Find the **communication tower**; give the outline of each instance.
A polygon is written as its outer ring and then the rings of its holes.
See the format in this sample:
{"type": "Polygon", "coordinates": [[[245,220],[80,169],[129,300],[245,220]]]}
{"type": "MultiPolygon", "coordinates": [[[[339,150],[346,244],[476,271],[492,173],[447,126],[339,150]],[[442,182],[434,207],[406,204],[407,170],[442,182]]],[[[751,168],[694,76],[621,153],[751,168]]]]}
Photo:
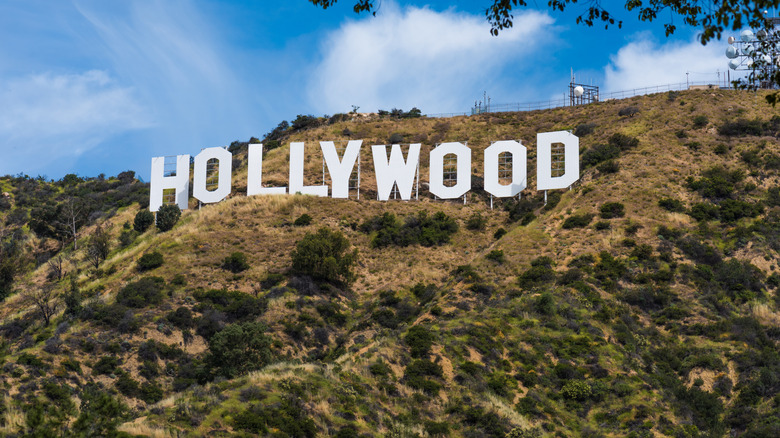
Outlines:
{"type": "Polygon", "coordinates": [[[574,74],[572,69],[571,80],[569,86],[569,102],[570,106],[574,106],[579,105],[597,102],[599,101],[599,86],[580,84],[576,83],[574,74]]]}
{"type": "Polygon", "coordinates": [[[727,41],[729,45],[724,53],[729,60],[728,65],[731,70],[738,71],[751,71],[748,80],[751,86],[762,89],[774,89],[778,87],[772,79],[780,68],[780,30],[775,29],[780,23],[780,17],[768,17],[766,21],[766,28],[755,31],[747,29],[740,32],[739,37],[729,36],[727,41]]]}

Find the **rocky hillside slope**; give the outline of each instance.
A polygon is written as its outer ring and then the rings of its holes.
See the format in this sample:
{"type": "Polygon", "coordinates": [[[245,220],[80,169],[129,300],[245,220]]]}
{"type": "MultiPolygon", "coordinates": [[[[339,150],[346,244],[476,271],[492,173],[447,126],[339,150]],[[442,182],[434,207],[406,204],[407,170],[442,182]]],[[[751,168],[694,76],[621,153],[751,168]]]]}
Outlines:
{"type": "Polygon", "coordinates": [[[1,177],[0,322],[0,434],[7,436],[464,436],[675,436],[778,436],[780,432],[780,315],[778,311],[780,212],[780,115],[757,93],[717,90],[658,94],[571,108],[443,119],[346,114],[325,118],[303,117],[265,136],[264,184],[287,186],[289,142],[307,141],[306,183],[320,183],[323,165],[316,141],[363,139],[361,195],[342,200],[304,196],[246,196],[246,143],[234,142],[234,192],[228,200],[198,209],[195,200],[168,232],[135,225],[148,202],[148,187],[127,174],[86,179],[72,175],[55,182],[23,175],[1,177]],[[369,145],[422,142],[421,176],[427,182],[427,155],[433,145],[447,141],[466,142],[473,152],[472,189],[465,202],[436,200],[422,184],[419,201],[377,201],[369,145]],[[549,192],[547,205],[535,190],[535,133],[569,129],[580,137],[582,176],[570,190],[549,192]],[[529,183],[520,200],[491,201],[482,188],[482,152],[493,140],[520,139],[528,148],[529,183]]]}

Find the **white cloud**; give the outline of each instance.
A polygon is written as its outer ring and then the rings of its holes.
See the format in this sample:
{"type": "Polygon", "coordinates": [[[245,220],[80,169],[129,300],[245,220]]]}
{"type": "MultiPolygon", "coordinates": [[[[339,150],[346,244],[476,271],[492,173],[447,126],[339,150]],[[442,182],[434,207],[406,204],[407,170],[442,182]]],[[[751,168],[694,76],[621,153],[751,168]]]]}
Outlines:
{"type": "Polygon", "coordinates": [[[108,6],[92,3],[88,6],[80,5],[79,10],[96,29],[103,49],[102,58],[108,61],[121,79],[137,88],[146,107],[164,122],[154,134],[153,153],[162,154],[197,152],[200,148],[223,145],[230,138],[225,136],[244,134],[253,123],[245,83],[236,75],[231,67],[235,53],[221,37],[212,20],[192,2],[145,1],[122,5],[118,11],[113,3],[108,6]]]}
{"type": "Polygon", "coordinates": [[[517,63],[520,58],[542,47],[542,41],[550,43],[553,19],[546,14],[532,11],[516,14],[513,28],[502,32],[499,37],[491,36],[484,17],[448,11],[437,12],[427,8],[406,7],[402,9],[392,2],[384,2],[376,17],[358,21],[348,21],[339,29],[326,36],[322,48],[322,60],[312,71],[308,87],[310,104],[322,112],[346,112],[354,104],[366,111],[396,107],[407,109],[417,105],[425,112],[450,111],[468,105],[492,82],[497,82],[510,64],[516,63],[516,76],[533,69],[532,63],[517,63]]]}
{"type": "Polygon", "coordinates": [[[130,88],[117,85],[104,71],[93,70],[80,74],[65,75],[41,74],[2,80],[0,84],[0,137],[5,152],[0,162],[0,173],[13,172],[23,169],[40,169],[50,163],[63,159],[73,159],[118,133],[148,127],[151,122],[130,88]]]}
{"type": "Polygon", "coordinates": [[[605,67],[605,92],[628,90],[636,88],[659,85],[685,83],[686,79],[686,72],[691,72],[690,81],[716,82],[718,69],[722,78],[727,68],[723,45],[713,42],[705,46],[696,40],[685,43],[673,42],[659,45],[644,35],[623,47],[612,57],[610,64],[605,67]]]}

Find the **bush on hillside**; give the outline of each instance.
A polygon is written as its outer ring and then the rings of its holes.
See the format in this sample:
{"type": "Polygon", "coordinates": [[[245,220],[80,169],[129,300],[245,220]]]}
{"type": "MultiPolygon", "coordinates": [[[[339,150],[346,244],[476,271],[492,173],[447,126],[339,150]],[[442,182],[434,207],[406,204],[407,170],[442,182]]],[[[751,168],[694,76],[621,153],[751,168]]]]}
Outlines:
{"type": "Polygon", "coordinates": [[[316,280],[338,283],[349,284],[356,278],[353,268],[357,261],[357,250],[348,251],[350,244],[346,237],[339,231],[333,231],[324,227],[313,234],[308,232],[297,244],[292,254],[292,272],[307,275],[316,280]]]}
{"type": "Polygon", "coordinates": [[[239,252],[234,252],[229,256],[225,257],[222,264],[222,268],[231,272],[235,274],[242,272],[250,268],[250,266],[247,261],[245,253],[239,252]]]}
{"type": "Polygon", "coordinates": [[[562,227],[564,229],[568,229],[581,228],[585,227],[590,224],[594,216],[595,215],[587,213],[585,214],[577,215],[573,215],[569,217],[563,222],[562,227]]]}
{"type": "Polygon", "coordinates": [[[699,192],[703,197],[713,199],[723,199],[732,197],[737,186],[745,177],[743,170],[737,169],[730,171],[722,166],[714,166],[702,172],[702,177],[698,179],[691,177],[687,178],[687,184],[690,189],[699,192]]]}
{"type": "Polygon", "coordinates": [[[181,215],[181,210],[177,205],[170,204],[161,206],[157,214],[157,226],[158,230],[162,232],[169,231],[178,221],[181,215]]]}
{"type": "Polygon", "coordinates": [[[312,217],[308,214],[305,213],[294,220],[293,225],[296,226],[306,226],[310,225],[312,221],[312,217]]]}
{"type": "Polygon", "coordinates": [[[598,144],[585,150],[581,160],[583,168],[591,167],[603,162],[617,158],[620,154],[620,148],[614,145],[608,144],[598,144]]]}
{"type": "Polygon", "coordinates": [[[487,223],[487,219],[482,216],[480,212],[475,212],[467,219],[466,224],[466,228],[470,230],[476,231],[480,231],[485,229],[487,223]]]}
{"type": "Polygon", "coordinates": [[[597,124],[594,123],[586,123],[582,124],[578,124],[574,130],[573,134],[578,137],[582,137],[592,133],[597,124]]]}
{"type": "Polygon", "coordinates": [[[383,247],[392,245],[401,247],[417,244],[425,246],[435,246],[448,243],[452,234],[457,233],[458,225],[456,221],[442,212],[438,212],[429,217],[426,211],[422,211],[415,215],[409,215],[402,225],[391,212],[369,218],[359,227],[362,232],[372,234],[371,245],[375,247],[383,247]]]}
{"type": "Polygon", "coordinates": [[[270,363],[273,357],[271,350],[271,338],[265,334],[266,328],[262,323],[254,322],[246,322],[228,325],[209,339],[209,362],[216,374],[228,378],[233,378],[261,368],[270,363]]]}
{"type": "Polygon", "coordinates": [[[155,250],[154,252],[145,254],[141,256],[137,262],[137,266],[139,271],[145,271],[153,269],[162,266],[164,262],[163,255],[155,250]]]}
{"type": "Polygon", "coordinates": [[[142,233],[146,231],[150,227],[154,224],[154,214],[146,209],[143,209],[136,214],[133,225],[135,231],[142,233]]]}
{"type": "Polygon", "coordinates": [[[684,212],[685,208],[684,204],[679,200],[668,197],[664,197],[666,198],[661,198],[658,202],[659,207],[671,212],[684,212]]]}
{"type": "Polygon", "coordinates": [[[129,283],[118,292],[117,297],[117,303],[124,306],[135,308],[141,308],[154,305],[158,305],[162,302],[163,298],[162,288],[165,283],[163,279],[159,277],[145,277],[133,282],[129,283]]]}
{"type": "Polygon", "coordinates": [[[725,136],[760,136],[764,134],[764,124],[760,119],[749,120],[740,118],[736,120],[726,122],[718,128],[718,134],[725,136]]]}
{"type": "Polygon", "coordinates": [[[600,207],[600,214],[601,218],[605,219],[609,219],[623,217],[625,214],[625,209],[623,204],[619,202],[607,202],[600,207]]]}
{"type": "Polygon", "coordinates": [[[429,328],[417,325],[409,329],[404,339],[407,344],[410,348],[410,353],[413,358],[420,358],[425,357],[429,354],[435,338],[433,333],[429,328]]]}

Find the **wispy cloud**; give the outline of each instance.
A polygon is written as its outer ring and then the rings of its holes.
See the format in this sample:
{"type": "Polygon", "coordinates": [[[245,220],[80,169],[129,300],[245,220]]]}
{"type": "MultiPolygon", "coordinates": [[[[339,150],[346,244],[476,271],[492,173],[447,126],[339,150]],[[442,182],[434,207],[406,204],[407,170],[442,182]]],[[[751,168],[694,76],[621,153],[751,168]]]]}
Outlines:
{"type": "Polygon", "coordinates": [[[725,74],[727,60],[723,52],[724,47],[714,42],[704,46],[696,40],[684,43],[674,42],[658,44],[647,35],[640,35],[638,39],[621,48],[616,54],[611,57],[611,62],[605,68],[605,91],[616,91],[651,86],[686,82],[686,72],[691,72],[690,79],[717,80],[716,72],[720,71],[721,75],[725,74]]]}
{"type": "Polygon", "coordinates": [[[152,122],[137,100],[131,88],[120,86],[104,71],[92,70],[82,74],[58,75],[48,73],[3,80],[0,85],[0,141],[4,146],[5,153],[0,166],[0,174],[16,170],[45,168],[51,163],[64,159],[74,159],[117,133],[151,126],[152,122]]]}
{"type": "Polygon", "coordinates": [[[417,106],[427,112],[450,111],[470,104],[486,85],[497,81],[511,63],[517,76],[533,68],[530,63],[518,63],[520,59],[541,48],[542,41],[551,42],[553,19],[546,14],[530,11],[516,14],[513,28],[504,32],[497,38],[490,35],[484,17],[450,11],[439,12],[426,8],[409,7],[401,8],[392,2],[384,2],[380,11],[375,18],[346,22],[339,29],[326,36],[322,45],[322,60],[312,71],[308,87],[310,104],[322,112],[346,111],[353,105],[359,105],[363,110],[374,111],[378,108],[400,107],[406,109],[417,106]]]}
{"type": "Polygon", "coordinates": [[[80,11],[94,26],[100,37],[105,57],[122,80],[137,87],[141,92],[143,101],[155,118],[166,121],[155,134],[159,153],[196,152],[198,148],[223,145],[226,131],[242,134],[251,126],[250,102],[246,99],[248,84],[236,75],[231,67],[231,59],[235,54],[227,42],[221,40],[213,22],[191,2],[146,1],[132,3],[122,6],[125,10],[107,9],[101,5],[79,6],[80,11]]]}

